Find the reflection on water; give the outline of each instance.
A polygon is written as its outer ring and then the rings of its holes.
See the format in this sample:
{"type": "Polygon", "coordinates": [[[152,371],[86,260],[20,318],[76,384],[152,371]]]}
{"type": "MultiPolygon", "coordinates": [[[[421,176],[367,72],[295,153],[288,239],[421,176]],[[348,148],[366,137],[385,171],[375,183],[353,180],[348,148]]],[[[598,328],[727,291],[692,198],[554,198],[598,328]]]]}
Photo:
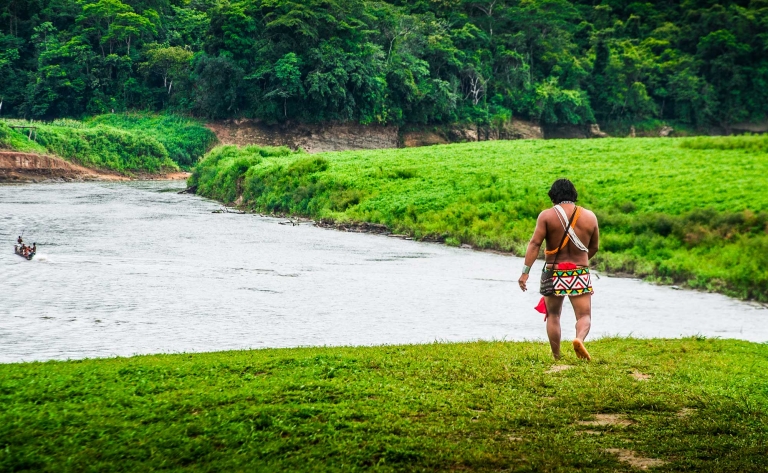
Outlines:
{"type": "MultiPolygon", "coordinates": [[[[516,285],[521,259],[371,235],[338,232],[306,226],[279,225],[280,220],[248,215],[210,213],[221,206],[194,196],[175,194],[184,184],[179,182],[0,185],[0,362],[157,353],[311,345],[365,345],[484,339],[544,339],[542,317],[531,308],[539,301],[536,292],[522,294],[516,285]],[[28,242],[37,241],[40,252],[31,263],[13,254],[13,240],[23,228],[28,242]]],[[[643,337],[673,337],[696,334],[760,341],[768,341],[768,310],[759,305],[739,302],[719,295],[675,290],[636,281],[602,276],[595,284],[593,336],[628,335],[643,337]]],[[[566,307],[564,337],[573,337],[572,314],[566,307]]]]}

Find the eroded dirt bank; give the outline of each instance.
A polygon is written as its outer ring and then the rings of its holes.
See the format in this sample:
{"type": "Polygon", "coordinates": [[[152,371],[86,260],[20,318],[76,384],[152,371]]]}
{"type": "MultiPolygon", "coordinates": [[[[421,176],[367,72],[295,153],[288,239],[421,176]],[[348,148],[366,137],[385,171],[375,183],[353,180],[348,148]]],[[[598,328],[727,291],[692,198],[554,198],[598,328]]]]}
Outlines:
{"type": "Polygon", "coordinates": [[[112,174],[104,173],[83,167],[51,155],[44,155],[11,151],[1,151],[0,156],[0,182],[36,182],[53,179],[71,181],[94,180],[124,180],[128,178],[112,174]]]}
{"type": "Polygon", "coordinates": [[[293,149],[301,148],[311,153],[334,151],[381,149],[425,146],[458,142],[481,141],[503,139],[540,139],[545,137],[541,127],[534,123],[513,119],[499,127],[489,128],[465,125],[427,126],[402,128],[395,126],[367,125],[344,123],[309,124],[287,122],[282,124],[270,125],[258,120],[246,119],[230,119],[209,122],[205,125],[213,131],[222,144],[247,145],[287,146],[293,149]]]}
{"type": "MultiPolygon", "coordinates": [[[[568,124],[542,125],[532,121],[513,118],[502,123],[486,126],[460,124],[444,125],[410,125],[403,127],[330,122],[313,124],[288,122],[271,125],[255,119],[230,119],[207,122],[206,126],[215,133],[221,144],[242,146],[247,145],[286,146],[292,149],[302,148],[310,153],[337,151],[406,148],[465,142],[526,139],[588,139],[610,137],[656,137],[685,136],[670,126],[665,125],[652,129],[636,130],[632,127],[607,133],[597,124],[572,125],[568,124]]],[[[727,127],[712,127],[699,131],[704,135],[720,135],[768,132],[768,122],[734,124],[727,127]]]]}
{"type": "Polygon", "coordinates": [[[0,182],[39,182],[49,180],[78,181],[121,181],[135,179],[160,179],[169,180],[186,179],[190,173],[178,172],[154,175],[146,175],[142,174],[130,177],[111,172],[91,169],[70,162],[56,156],[12,151],[0,151],[0,182]]]}
{"type": "Polygon", "coordinates": [[[287,146],[293,149],[302,148],[311,153],[332,151],[395,148],[399,147],[398,128],[394,126],[367,126],[356,124],[308,124],[288,123],[276,125],[269,125],[257,120],[245,119],[230,119],[206,123],[208,128],[213,130],[221,144],[231,144],[242,145],[255,144],[271,146],[287,146]]]}

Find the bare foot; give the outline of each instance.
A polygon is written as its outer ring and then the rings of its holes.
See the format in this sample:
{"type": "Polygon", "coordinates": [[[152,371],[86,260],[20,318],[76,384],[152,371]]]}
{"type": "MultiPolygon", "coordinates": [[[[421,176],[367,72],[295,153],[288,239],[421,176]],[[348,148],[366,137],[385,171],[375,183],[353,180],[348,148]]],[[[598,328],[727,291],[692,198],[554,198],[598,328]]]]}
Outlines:
{"type": "Polygon", "coordinates": [[[583,343],[580,339],[574,339],[573,344],[574,350],[578,358],[583,359],[587,359],[585,360],[591,361],[591,357],[589,353],[583,343]]]}

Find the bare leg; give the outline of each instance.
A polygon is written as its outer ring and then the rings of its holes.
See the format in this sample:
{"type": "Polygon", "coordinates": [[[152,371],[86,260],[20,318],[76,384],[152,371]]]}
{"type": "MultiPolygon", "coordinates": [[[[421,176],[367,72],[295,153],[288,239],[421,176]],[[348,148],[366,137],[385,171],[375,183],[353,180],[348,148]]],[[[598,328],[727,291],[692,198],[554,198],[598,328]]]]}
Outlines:
{"type": "Polygon", "coordinates": [[[591,294],[585,294],[578,296],[574,296],[569,298],[574,310],[576,318],[576,338],[582,341],[585,340],[591,327],[591,294]]]}
{"type": "Polygon", "coordinates": [[[576,338],[573,343],[576,353],[579,358],[592,359],[583,344],[589,332],[591,325],[591,294],[582,294],[584,295],[569,297],[574,310],[576,318],[576,338]]]}
{"type": "Polygon", "coordinates": [[[548,296],[545,299],[547,310],[547,332],[553,356],[556,359],[560,359],[561,355],[560,349],[561,333],[560,316],[564,297],[548,296]]]}

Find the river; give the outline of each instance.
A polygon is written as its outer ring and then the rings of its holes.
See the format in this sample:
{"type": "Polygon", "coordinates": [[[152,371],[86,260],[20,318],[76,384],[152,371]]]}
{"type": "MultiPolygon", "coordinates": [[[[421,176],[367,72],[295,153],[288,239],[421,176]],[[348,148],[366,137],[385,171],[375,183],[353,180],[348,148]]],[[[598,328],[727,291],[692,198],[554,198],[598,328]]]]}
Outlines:
{"type": "MultiPolygon", "coordinates": [[[[85,358],[272,347],[399,344],[475,340],[545,340],[543,318],[532,309],[539,297],[535,290],[522,294],[515,283],[523,261],[519,258],[374,235],[349,233],[317,228],[309,224],[283,225],[286,219],[211,212],[220,208],[219,204],[196,196],[176,194],[184,185],[183,181],[114,183],[52,183],[0,186],[0,265],[0,362],[85,358]],[[13,254],[13,240],[24,229],[26,242],[38,242],[38,256],[29,262],[13,254]]],[[[768,311],[763,305],[737,301],[724,296],[657,286],[637,280],[602,276],[595,280],[592,336],[678,337],[696,335],[768,342],[768,311]]],[[[565,340],[573,336],[573,315],[567,303],[563,318],[565,340]]]]}

